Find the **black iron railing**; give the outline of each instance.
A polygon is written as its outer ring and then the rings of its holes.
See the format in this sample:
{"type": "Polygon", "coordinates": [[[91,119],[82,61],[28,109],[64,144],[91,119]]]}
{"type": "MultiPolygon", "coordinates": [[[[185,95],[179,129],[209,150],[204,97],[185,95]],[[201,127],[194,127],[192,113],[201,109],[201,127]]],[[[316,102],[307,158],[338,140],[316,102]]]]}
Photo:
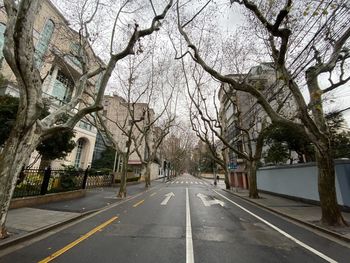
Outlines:
{"type": "Polygon", "coordinates": [[[38,169],[26,169],[22,171],[19,177],[14,191],[13,198],[30,196],[43,195],[50,193],[55,193],[75,190],[89,188],[107,186],[111,186],[113,179],[113,175],[89,174],[88,170],[83,171],[65,170],[52,170],[49,168],[44,170],[38,169]]]}

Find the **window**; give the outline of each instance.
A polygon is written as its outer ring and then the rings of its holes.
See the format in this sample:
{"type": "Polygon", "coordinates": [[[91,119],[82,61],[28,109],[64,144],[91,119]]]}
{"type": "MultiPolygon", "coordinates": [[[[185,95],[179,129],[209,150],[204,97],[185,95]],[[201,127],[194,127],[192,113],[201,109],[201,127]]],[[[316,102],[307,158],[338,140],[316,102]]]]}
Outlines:
{"type": "Polygon", "coordinates": [[[52,20],[48,20],[45,25],[43,30],[41,33],[36,46],[34,57],[36,67],[39,68],[41,67],[43,60],[43,58],[48,48],[49,43],[51,39],[54,29],[54,23],[52,20]]]}
{"type": "Polygon", "coordinates": [[[69,102],[71,98],[74,86],[74,84],[73,80],[60,71],[58,71],[57,77],[55,81],[52,93],[52,96],[56,97],[60,102],[60,104],[67,102],[69,102]]]}
{"type": "Polygon", "coordinates": [[[92,125],[84,121],[80,121],[78,126],[81,128],[86,130],[91,131],[92,127],[92,125]]]}
{"type": "Polygon", "coordinates": [[[81,57],[81,50],[80,52],[81,46],[79,44],[73,43],[70,47],[71,51],[71,55],[69,55],[69,56],[73,63],[79,67],[80,68],[82,67],[81,63],[78,59],[77,57],[81,57]]]}
{"type": "Polygon", "coordinates": [[[84,145],[84,139],[80,138],[78,141],[78,143],[76,155],[75,162],[74,166],[78,168],[80,167],[80,163],[83,149],[84,145]]]}
{"type": "Polygon", "coordinates": [[[3,53],[4,39],[4,34],[6,27],[4,24],[0,23],[0,61],[3,57],[3,53]]]}

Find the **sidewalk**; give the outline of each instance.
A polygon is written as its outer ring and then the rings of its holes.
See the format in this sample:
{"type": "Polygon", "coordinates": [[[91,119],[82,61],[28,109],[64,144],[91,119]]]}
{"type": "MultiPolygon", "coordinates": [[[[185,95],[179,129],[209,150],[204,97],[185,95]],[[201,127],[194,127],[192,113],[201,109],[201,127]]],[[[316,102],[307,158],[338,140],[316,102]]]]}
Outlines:
{"type": "MultiPolygon", "coordinates": [[[[10,237],[0,241],[0,249],[28,239],[48,231],[52,229],[68,223],[83,217],[106,207],[114,203],[119,202],[126,199],[117,198],[119,187],[106,187],[102,188],[88,189],[84,197],[76,199],[64,201],[54,202],[33,207],[27,207],[9,210],[6,225],[7,229],[10,234],[10,237]]],[[[145,186],[143,181],[138,184],[130,185],[127,186],[127,197],[131,197],[145,191],[145,186]]],[[[156,180],[152,181],[151,188],[163,182],[159,180],[156,180]]]]}

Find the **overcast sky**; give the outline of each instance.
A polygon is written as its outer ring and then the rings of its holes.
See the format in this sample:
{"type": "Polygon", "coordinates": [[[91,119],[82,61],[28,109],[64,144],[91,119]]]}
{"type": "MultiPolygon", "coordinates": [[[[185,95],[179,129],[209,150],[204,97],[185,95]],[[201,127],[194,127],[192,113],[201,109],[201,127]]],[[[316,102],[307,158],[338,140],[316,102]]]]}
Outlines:
{"type": "MultiPolygon", "coordinates": [[[[228,0],[219,0],[215,3],[221,8],[220,14],[217,16],[218,22],[223,32],[234,32],[238,26],[244,23],[245,18],[241,14],[239,5],[235,4],[228,8],[228,0]]],[[[350,106],[350,83],[342,87],[332,94],[330,95],[330,99],[325,105],[326,110],[341,110],[346,108],[350,106]]],[[[58,6],[60,10],[64,13],[64,8],[62,7],[62,3],[66,5],[70,1],[51,0],[58,6]]],[[[113,23],[113,17],[111,16],[109,22],[108,17],[104,17],[104,28],[108,28],[106,22],[110,25],[113,23]]],[[[343,113],[348,123],[350,124],[350,110],[348,110],[343,113]]],[[[103,48],[99,48],[97,45],[98,52],[100,56],[105,57],[101,52],[103,52],[107,49],[103,48]]],[[[186,109],[179,110],[183,116],[186,112],[186,109]]],[[[187,103],[182,103],[180,104],[184,105],[187,103]]]]}

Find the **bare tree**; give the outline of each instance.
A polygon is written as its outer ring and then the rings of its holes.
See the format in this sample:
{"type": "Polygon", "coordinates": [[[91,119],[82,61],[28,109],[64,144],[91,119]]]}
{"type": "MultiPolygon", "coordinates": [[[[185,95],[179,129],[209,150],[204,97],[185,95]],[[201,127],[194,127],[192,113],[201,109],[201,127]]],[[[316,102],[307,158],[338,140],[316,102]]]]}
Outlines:
{"type": "Polygon", "coordinates": [[[195,137],[189,126],[188,128],[183,122],[178,121],[175,125],[171,127],[169,136],[165,139],[161,149],[168,164],[170,163],[170,167],[168,167],[171,171],[171,176],[176,176],[180,173],[184,172],[189,169],[187,160],[190,159],[193,147],[193,144],[195,137]]]}
{"type": "Polygon", "coordinates": [[[329,130],[325,122],[322,98],[325,94],[342,86],[350,80],[345,71],[346,66],[350,57],[348,45],[348,40],[350,36],[349,8],[340,2],[331,6],[330,1],[312,2],[314,10],[327,10],[321,13],[313,12],[304,15],[306,20],[302,19],[305,24],[301,29],[293,28],[292,21],[294,8],[299,5],[293,5],[291,0],[285,1],[273,6],[276,12],[270,12],[266,11],[253,1],[244,0],[242,1],[230,1],[241,5],[252,14],[259,23],[266,36],[264,40],[273,60],[277,78],[282,81],[285,86],[291,93],[297,107],[297,114],[299,121],[293,121],[285,118],[274,109],[264,95],[255,87],[245,81],[240,82],[229,76],[224,75],[204,60],[196,44],[192,42],[190,36],[185,30],[187,23],[181,21],[179,4],[178,9],[178,27],[189,48],[189,52],[194,61],[201,65],[203,69],[216,79],[230,85],[233,89],[247,92],[254,96],[267,113],[273,123],[280,124],[296,129],[302,133],[312,141],[316,149],[316,156],[319,173],[319,191],[322,214],[321,222],[330,225],[342,225],[346,224],[337,205],[335,186],[335,170],[330,141],[329,130]],[[320,76],[325,73],[329,75],[329,86],[324,88],[319,83],[320,76]],[[301,91],[304,84],[307,88],[310,98],[308,104],[301,91]],[[306,83],[301,83],[297,77],[304,73],[306,83]],[[298,48],[299,54],[295,57],[294,48],[298,48]],[[295,58],[288,62],[289,56],[295,58]]]}
{"type": "MultiPolygon", "coordinates": [[[[139,39],[149,35],[160,28],[161,23],[172,4],[171,0],[164,8],[158,15],[155,11],[149,28],[142,29],[137,23],[130,27],[126,43],[120,51],[115,51],[111,48],[108,61],[106,66],[94,67],[90,63],[85,49],[88,45],[89,36],[88,25],[97,13],[92,12],[79,31],[81,46],[77,55],[80,59],[82,74],[75,83],[75,93],[69,102],[43,119],[38,119],[43,108],[42,93],[43,80],[34,60],[35,51],[33,40],[33,25],[41,3],[39,0],[24,0],[20,1],[4,0],[7,17],[4,45],[4,56],[16,78],[20,96],[20,104],[15,125],[0,155],[0,239],[7,236],[5,225],[7,213],[17,179],[22,167],[27,161],[29,156],[41,141],[52,134],[61,130],[72,129],[81,118],[90,113],[102,109],[101,101],[110,76],[118,61],[130,55],[136,54],[134,48],[139,39]],[[89,80],[102,73],[99,89],[89,107],[79,108],[77,112],[73,111],[82,100],[85,93],[89,93],[89,80]],[[56,121],[62,114],[67,112],[71,114],[69,119],[63,124],[55,125],[56,121]]],[[[128,2],[127,0],[124,5],[117,11],[116,22],[120,13],[128,2]]],[[[100,6],[97,0],[95,10],[100,6]]],[[[113,45],[113,35],[110,43],[113,45]]]]}

